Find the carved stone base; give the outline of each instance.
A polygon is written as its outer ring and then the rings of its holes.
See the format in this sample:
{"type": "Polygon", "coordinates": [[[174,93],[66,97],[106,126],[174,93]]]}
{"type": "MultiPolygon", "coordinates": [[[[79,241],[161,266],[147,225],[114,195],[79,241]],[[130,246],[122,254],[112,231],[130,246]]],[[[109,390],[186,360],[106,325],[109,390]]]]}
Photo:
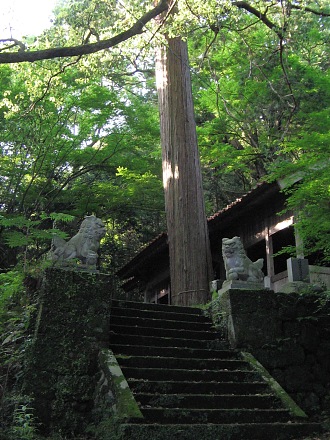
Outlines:
{"type": "Polygon", "coordinates": [[[246,281],[234,280],[226,280],[225,282],[224,280],[222,287],[218,292],[219,296],[231,289],[253,290],[265,290],[265,287],[263,282],[246,281]]]}

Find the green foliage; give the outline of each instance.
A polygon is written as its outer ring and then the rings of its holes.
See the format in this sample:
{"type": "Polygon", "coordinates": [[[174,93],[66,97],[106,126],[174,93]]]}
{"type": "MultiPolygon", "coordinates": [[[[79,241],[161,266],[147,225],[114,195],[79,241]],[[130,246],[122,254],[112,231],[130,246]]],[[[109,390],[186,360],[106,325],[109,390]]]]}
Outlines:
{"type": "MultiPolygon", "coordinates": [[[[151,217],[157,217],[164,211],[161,184],[161,163],[153,159],[159,156],[159,144],[158,113],[154,103],[150,104],[142,94],[138,95],[129,90],[136,87],[135,77],[126,88],[124,75],[116,84],[104,76],[109,74],[107,67],[98,66],[98,70],[92,73],[89,68],[95,62],[91,59],[91,65],[87,62],[78,66],[56,61],[37,66],[27,66],[1,67],[7,79],[0,87],[5,99],[1,102],[3,129],[0,136],[0,178],[3,183],[0,190],[1,203],[0,210],[0,247],[16,248],[15,255],[28,252],[23,258],[40,259],[50,246],[52,237],[61,233],[51,224],[54,220],[60,223],[76,217],[77,222],[87,214],[93,214],[119,222],[125,215],[135,219],[135,224],[140,223],[138,219],[143,209],[151,217]],[[127,169],[126,176],[117,170],[127,169]],[[41,82],[39,77],[44,77],[45,81],[41,82]]],[[[65,228],[69,235],[76,233],[75,225],[71,228],[65,228]]],[[[0,264],[3,269],[11,265],[1,258],[0,264]]],[[[126,72],[126,64],[122,67],[126,72]]]]}
{"type": "Polygon", "coordinates": [[[60,230],[54,229],[48,229],[46,230],[38,229],[38,227],[41,223],[41,221],[30,220],[23,217],[13,217],[11,218],[6,218],[0,219],[0,224],[4,227],[3,238],[5,243],[11,248],[20,247],[24,247],[41,240],[46,240],[50,241],[55,235],[63,235],[60,230]]]}
{"type": "Polygon", "coordinates": [[[7,300],[14,295],[22,291],[23,281],[24,276],[21,272],[17,271],[12,271],[0,274],[0,294],[1,292],[0,299],[0,308],[2,308],[7,300]]]}
{"type": "MultiPolygon", "coordinates": [[[[114,49],[78,60],[53,60],[31,65],[1,66],[0,117],[3,129],[0,136],[2,185],[0,214],[21,217],[33,222],[40,217],[40,212],[65,212],[79,219],[91,212],[118,224],[123,223],[123,217],[133,217],[138,236],[146,218],[153,216],[153,225],[164,210],[162,194],[158,120],[153,75],[154,46],[163,41],[160,34],[182,35],[189,40],[199,142],[201,151],[208,213],[216,211],[244,193],[275,169],[311,159],[305,153],[312,150],[318,156],[320,146],[328,146],[327,126],[329,78],[327,71],[329,53],[327,17],[262,2],[252,2],[275,26],[271,29],[254,16],[230,3],[211,0],[203,3],[178,1],[178,13],[167,19],[166,26],[155,28],[149,22],[144,33],[114,49]],[[279,32],[286,38],[279,47],[279,32]]],[[[31,44],[31,49],[91,42],[110,37],[122,31],[136,21],[136,16],[150,8],[150,3],[133,1],[124,8],[111,0],[76,1],[68,0],[58,3],[54,25],[31,44]]],[[[2,238],[13,247],[19,244],[37,247],[44,237],[31,235],[24,230],[15,231],[10,240],[2,238]]],[[[36,229],[49,230],[50,226],[44,224],[36,229]]],[[[317,8],[327,10],[326,5],[320,2],[317,8]]],[[[154,235],[160,231],[155,227],[154,235]]]]}
{"type": "Polygon", "coordinates": [[[37,424],[33,412],[35,411],[27,404],[18,404],[14,411],[13,419],[13,423],[11,428],[9,432],[9,439],[15,440],[19,438],[21,440],[36,440],[37,431],[36,426],[37,424]]]}
{"type": "MultiPolygon", "coordinates": [[[[114,49],[78,59],[59,59],[30,64],[0,65],[0,269],[6,272],[0,274],[0,326],[3,337],[0,352],[4,367],[0,369],[1,378],[20,376],[24,348],[29,342],[27,327],[35,306],[34,299],[28,295],[24,272],[39,278],[43,260],[54,234],[65,238],[76,233],[78,224],[86,214],[96,214],[107,224],[108,234],[102,242],[102,269],[112,273],[130,259],[139,248],[165,229],[163,192],[161,186],[161,160],[158,111],[154,80],[154,46],[164,42],[162,32],[187,38],[189,45],[194,100],[208,214],[212,214],[246,192],[260,180],[304,178],[287,187],[288,208],[297,214],[297,228],[304,241],[306,254],[319,254],[319,261],[330,263],[329,151],[329,18],[288,8],[284,3],[251,2],[275,24],[273,31],[254,16],[236,7],[234,2],[210,0],[204,2],[179,0],[177,14],[162,27],[149,23],[142,34],[114,49]],[[285,35],[281,45],[276,32],[285,35]]],[[[136,21],[136,17],[151,8],[151,2],[135,0],[121,4],[112,0],[63,0],[57,5],[55,21],[49,31],[28,42],[31,50],[49,47],[93,42],[116,35],[136,21]]],[[[35,426],[30,403],[16,400],[12,438],[32,438],[35,426]]],[[[327,10],[328,6],[321,0],[316,7],[327,10]]]]}
{"type": "MultiPolygon", "coordinates": [[[[298,221],[296,227],[304,241],[306,255],[319,254],[318,261],[329,262],[329,148],[329,120],[330,86],[326,60],[329,56],[329,32],[325,29],[328,18],[320,19],[316,16],[296,13],[285,19],[290,38],[280,52],[277,38],[259,22],[253,22],[251,16],[239,16],[237,23],[226,24],[216,31],[202,28],[196,31],[197,37],[190,43],[191,63],[197,75],[193,75],[193,85],[195,93],[198,130],[209,213],[226,205],[235,198],[239,197],[261,180],[287,179],[292,182],[292,176],[304,177],[299,183],[288,190],[288,209],[293,210],[298,221]]],[[[276,21],[280,16],[274,17],[269,8],[268,17],[276,21]]]]}
{"type": "Polygon", "coordinates": [[[321,263],[330,264],[330,208],[329,204],[330,190],[329,166],[325,165],[325,169],[314,173],[313,177],[309,176],[304,178],[302,182],[293,190],[289,191],[288,208],[298,212],[297,219],[296,228],[303,240],[304,246],[304,251],[306,255],[317,255],[316,262],[321,263]]]}
{"type": "Polygon", "coordinates": [[[21,396],[20,390],[23,370],[23,366],[25,362],[26,350],[30,343],[30,338],[29,327],[31,315],[33,315],[36,308],[35,299],[32,294],[27,292],[27,279],[25,274],[17,268],[16,270],[0,274],[0,330],[1,334],[0,345],[0,375],[1,391],[2,397],[0,403],[0,438],[3,435],[9,439],[15,440],[20,439],[25,440],[32,439],[36,439],[36,423],[31,406],[32,402],[29,396],[21,396]]]}

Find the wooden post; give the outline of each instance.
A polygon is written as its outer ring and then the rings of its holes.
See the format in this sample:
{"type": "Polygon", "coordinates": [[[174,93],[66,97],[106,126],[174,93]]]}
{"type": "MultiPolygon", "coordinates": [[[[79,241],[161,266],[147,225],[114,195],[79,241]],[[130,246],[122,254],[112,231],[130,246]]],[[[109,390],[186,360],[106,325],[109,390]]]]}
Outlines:
{"type": "Polygon", "coordinates": [[[173,304],[189,305],[207,302],[210,298],[209,287],[212,271],[212,264],[202,184],[201,168],[198,149],[191,85],[187,46],[186,42],[179,38],[167,38],[167,45],[158,50],[156,65],[156,75],[159,100],[163,167],[163,183],[164,187],[170,262],[171,294],[173,304]]]}

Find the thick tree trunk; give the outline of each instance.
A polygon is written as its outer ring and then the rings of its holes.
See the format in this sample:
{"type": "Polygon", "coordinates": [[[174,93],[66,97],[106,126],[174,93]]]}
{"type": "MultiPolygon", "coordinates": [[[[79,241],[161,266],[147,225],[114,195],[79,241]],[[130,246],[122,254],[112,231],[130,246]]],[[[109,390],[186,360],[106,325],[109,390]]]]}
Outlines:
{"type": "Polygon", "coordinates": [[[170,262],[171,288],[172,304],[188,305],[204,303],[209,299],[209,284],[211,273],[211,257],[202,185],[202,181],[192,97],[190,73],[188,61],[187,44],[180,38],[172,38],[167,40],[168,45],[159,50],[156,63],[156,75],[159,100],[162,148],[163,154],[163,180],[165,196],[170,262]]]}

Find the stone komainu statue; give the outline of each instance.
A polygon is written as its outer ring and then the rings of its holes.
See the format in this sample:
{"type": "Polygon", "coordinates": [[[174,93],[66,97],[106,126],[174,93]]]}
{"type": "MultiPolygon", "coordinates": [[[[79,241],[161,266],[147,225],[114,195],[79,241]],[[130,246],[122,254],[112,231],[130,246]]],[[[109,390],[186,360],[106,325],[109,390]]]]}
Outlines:
{"type": "Polygon", "coordinates": [[[81,268],[85,268],[91,270],[95,270],[98,257],[98,250],[100,245],[100,241],[106,232],[105,227],[101,220],[93,215],[89,216],[86,216],[81,225],[78,233],[67,242],[59,237],[55,237],[53,240],[50,255],[51,260],[57,265],[62,266],[66,266],[70,265],[70,260],[79,260],[81,268]]]}
{"type": "Polygon", "coordinates": [[[228,238],[222,238],[222,253],[224,261],[226,273],[226,280],[236,280],[245,281],[262,282],[264,278],[262,270],[264,260],[259,258],[256,262],[252,262],[247,256],[243,247],[240,237],[236,236],[230,239],[228,238]]]}

